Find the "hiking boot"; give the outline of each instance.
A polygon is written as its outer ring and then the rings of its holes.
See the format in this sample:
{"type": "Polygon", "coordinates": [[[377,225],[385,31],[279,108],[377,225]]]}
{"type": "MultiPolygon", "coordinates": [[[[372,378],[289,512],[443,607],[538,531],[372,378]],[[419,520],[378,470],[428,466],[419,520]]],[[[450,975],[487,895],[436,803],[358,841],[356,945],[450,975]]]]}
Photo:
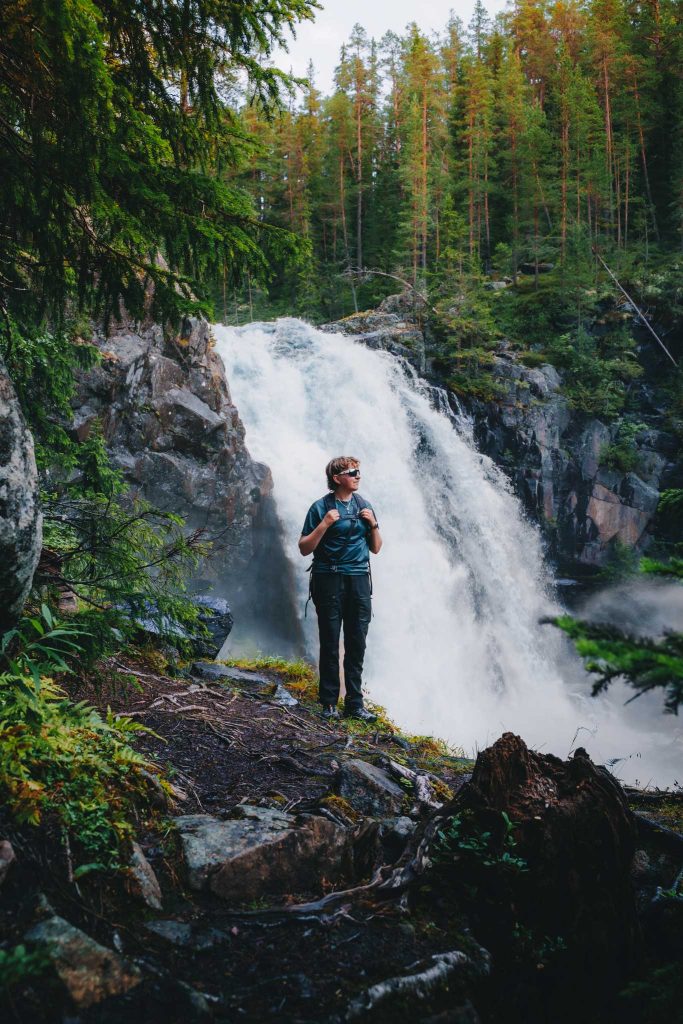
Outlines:
{"type": "Polygon", "coordinates": [[[359,708],[355,708],[349,709],[344,712],[345,717],[351,718],[369,723],[377,721],[378,716],[363,707],[359,708]]]}
{"type": "Polygon", "coordinates": [[[336,706],[330,705],[324,705],[322,711],[322,715],[323,719],[330,720],[336,720],[340,718],[340,714],[336,706]]]}

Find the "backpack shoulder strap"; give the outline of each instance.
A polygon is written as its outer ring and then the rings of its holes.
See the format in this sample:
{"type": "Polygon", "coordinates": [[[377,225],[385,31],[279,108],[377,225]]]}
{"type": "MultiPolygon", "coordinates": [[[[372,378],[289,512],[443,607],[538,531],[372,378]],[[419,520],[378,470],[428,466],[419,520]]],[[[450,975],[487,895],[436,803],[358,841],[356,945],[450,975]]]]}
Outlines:
{"type": "Polygon", "coordinates": [[[323,498],[325,513],[335,508],[336,504],[334,492],[328,492],[323,498]]]}

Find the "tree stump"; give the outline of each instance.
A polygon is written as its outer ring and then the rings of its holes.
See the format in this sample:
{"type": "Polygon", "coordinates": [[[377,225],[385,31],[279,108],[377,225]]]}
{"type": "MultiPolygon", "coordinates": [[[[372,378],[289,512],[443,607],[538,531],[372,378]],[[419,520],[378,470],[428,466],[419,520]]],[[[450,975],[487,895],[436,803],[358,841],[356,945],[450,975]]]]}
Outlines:
{"type": "MultiPolygon", "coordinates": [[[[555,991],[568,993],[570,1003],[618,991],[633,966],[638,952],[640,934],[630,870],[635,848],[636,824],[619,783],[603,768],[595,765],[581,748],[568,761],[530,751],[520,737],[507,733],[478,756],[472,778],[443,812],[449,821],[457,814],[469,837],[490,833],[489,844],[497,871],[480,872],[477,881],[475,934],[498,959],[505,959],[510,936],[521,932],[544,937],[563,948],[560,971],[553,981],[555,991]],[[507,848],[520,863],[516,872],[502,859],[507,848]],[[503,811],[516,826],[509,829],[503,811]]],[[[454,844],[451,876],[456,884],[476,861],[465,840],[463,849],[454,844]]]]}

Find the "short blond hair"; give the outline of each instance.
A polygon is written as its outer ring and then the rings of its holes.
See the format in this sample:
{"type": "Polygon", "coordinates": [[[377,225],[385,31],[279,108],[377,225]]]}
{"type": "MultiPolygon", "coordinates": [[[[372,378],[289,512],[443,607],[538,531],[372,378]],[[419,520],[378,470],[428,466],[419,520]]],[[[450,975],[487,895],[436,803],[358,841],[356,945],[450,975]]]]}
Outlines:
{"type": "Polygon", "coordinates": [[[334,491],[336,487],[333,477],[338,474],[347,469],[357,468],[360,466],[360,462],[357,458],[349,456],[340,456],[332,459],[326,466],[325,471],[329,490],[334,491]]]}

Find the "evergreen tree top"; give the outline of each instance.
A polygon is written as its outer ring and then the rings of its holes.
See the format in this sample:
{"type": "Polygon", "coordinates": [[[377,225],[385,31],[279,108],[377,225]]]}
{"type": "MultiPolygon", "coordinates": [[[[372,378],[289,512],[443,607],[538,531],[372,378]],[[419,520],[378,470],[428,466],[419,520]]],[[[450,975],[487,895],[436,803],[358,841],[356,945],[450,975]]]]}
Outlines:
{"type": "Polygon", "coordinates": [[[121,300],[132,315],[139,315],[153,283],[152,313],[163,318],[201,307],[192,294],[227,265],[231,273],[259,261],[258,224],[246,193],[226,183],[223,171],[237,164],[248,143],[229,102],[237,90],[273,104],[288,77],[262,63],[299,20],[312,17],[317,0],[180,0],[174,2],[107,0],[6,0],[0,7],[0,179],[5,183],[0,200],[0,302],[5,321],[31,322],[44,315],[58,321],[70,296],[106,315],[118,312],[121,300]]]}

